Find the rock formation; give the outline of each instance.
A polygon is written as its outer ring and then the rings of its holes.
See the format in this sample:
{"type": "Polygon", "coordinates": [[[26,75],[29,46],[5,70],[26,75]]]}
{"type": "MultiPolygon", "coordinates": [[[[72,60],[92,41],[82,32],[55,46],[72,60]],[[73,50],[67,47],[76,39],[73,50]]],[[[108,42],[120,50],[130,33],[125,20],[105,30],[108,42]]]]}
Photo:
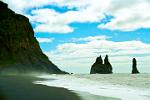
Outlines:
{"type": "Polygon", "coordinates": [[[66,73],[62,71],[55,65],[50,61],[49,60],[47,56],[43,54],[39,46],[39,44],[35,37],[34,38],[34,33],[31,25],[28,18],[22,15],[18,14],[17,14],[8,8],[6,4],[0,1],[0,70],[1,74],[3,71],[4,73],[11,72],[17,72],[21,73],[33,71],[38,72],[58,73],[66,73]]]}
{"type": "Polygon", "coordinates": [[[108,59],[108,55],[107,54],[104,60],[104,64],[103,65],[103,61],[101,56],[97,58],[95,63],[92,65],[91,69],[90,74],[111,74],[112,72],[112,67],[108,59]]]}
{"type": "Polygon", "coordinates": [[[104,64],[106,67],[108,71],[108,73],[112,73],[112,66],[109,61],[108,56],[107,54],[104,60],[104,64]]]}
{"type": "Polygon", "coordinates": [[[138,74],[139,72],[137,68],[137,62],[135,58],[133,58],[132,64],[133,62],[132,69],[132,74],[138,74]]]}

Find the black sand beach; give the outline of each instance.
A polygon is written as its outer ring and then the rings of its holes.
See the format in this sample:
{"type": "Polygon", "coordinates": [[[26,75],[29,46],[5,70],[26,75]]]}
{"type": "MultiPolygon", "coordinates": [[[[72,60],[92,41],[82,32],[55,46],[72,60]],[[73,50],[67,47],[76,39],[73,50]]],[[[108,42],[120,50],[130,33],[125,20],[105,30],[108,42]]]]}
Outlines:
{"type": "Polygon", "coordinates": [[[78,96],[74,93],[66,89],[62,88],[50,87],[42,85],[33,84],[33,83],[31,82],[36,81],[41,79],[33,78],[35,77],[20,75],[22,76],[0,76],[0,100],[81,100],[79,96],[78,96]]]}

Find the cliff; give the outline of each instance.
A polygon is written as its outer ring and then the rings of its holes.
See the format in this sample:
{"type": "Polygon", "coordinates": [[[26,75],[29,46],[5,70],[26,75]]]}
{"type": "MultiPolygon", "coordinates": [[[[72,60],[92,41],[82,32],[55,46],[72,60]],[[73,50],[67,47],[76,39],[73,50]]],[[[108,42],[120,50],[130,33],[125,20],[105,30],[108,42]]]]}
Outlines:
{"type": "Polygon", "coordinates": [[[43,54],[39,46],[39,44],[35,37],[34,36],[34,32],[28,18],[22,15],[18,14],[17,14],[7,7],[7,4],[4,3],[0,1],[0,72],[2,73],[13,72],[17,72],[21,73],[33,71],[38,72],[57,73],[66,73],[62,71],[55,65],[50,61],[49,60],[47,56],[43,54]]]}
{"type": "Polygon", "coordinates": [[[104,60],[104,65],[103,62],[101,55],[100,57],[97,57],[96,62],[92,65],[91,69],[90,74],[112,74],[113,73],[112,70],[112,66],[109,61],[108,56],[107,54],[104,60]]]}

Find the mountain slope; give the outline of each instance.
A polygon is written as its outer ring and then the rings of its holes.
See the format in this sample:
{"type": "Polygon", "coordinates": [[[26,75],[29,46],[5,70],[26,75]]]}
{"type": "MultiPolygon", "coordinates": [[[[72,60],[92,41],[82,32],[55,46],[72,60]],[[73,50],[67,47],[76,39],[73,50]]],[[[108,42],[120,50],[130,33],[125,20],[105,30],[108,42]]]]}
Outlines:
{"type": "Polygon", "coordinates": [[[34,32],[28,18],[22,15],[18,14],[17,14],[8,8],[6,4],[0,1],[0,72],[5,72],[3,73],[10,72],[22,72],[34,71],[39,72],[58,73],[66,73],[62,71],[55,65],[50,61],[49,60],[47,56],[43,54],[39,46],[39,44],[35,37],[34,36],[34,32]]]}

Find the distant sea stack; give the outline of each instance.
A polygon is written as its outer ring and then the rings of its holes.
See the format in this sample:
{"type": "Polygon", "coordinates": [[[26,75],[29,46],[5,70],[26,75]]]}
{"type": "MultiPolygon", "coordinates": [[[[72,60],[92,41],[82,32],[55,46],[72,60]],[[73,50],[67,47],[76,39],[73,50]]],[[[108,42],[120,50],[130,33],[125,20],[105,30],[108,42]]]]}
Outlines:
{"type": "Polygon", "coordinates": [[[39,46],[39,44],[35,37],[34,36],[34,32],[28,18],[22,15],[18,14],[17,14],[10,9],[8,8],[7,4],[4,3],[0,1],[0,73],[14,72],[21,73],[33,71],[38,72],[56,73],[57,74],[66,73],[62,71],[55,65],[50,61],[49,60],[47,56],[43,54],[39,46]]]}
{"type": "Polygon", "coordinates": [[[104,64],[103,65],[103,61],[101,56],[97,57],[96,62],[92,65],[91,69],[90,74],[112,74],[112,72],[113,74],[112,69],[113,71],[112,66],[109,61],[108,56],[107,54],[104,60],[104,64]]]}
{"type": "Polygon", "coordinates": [[[139,74],[139,72],[137,68],[137,62],[135,58],[133,58],[132,63],[133,63],[132,66],[132,74],[139,74]]]}

